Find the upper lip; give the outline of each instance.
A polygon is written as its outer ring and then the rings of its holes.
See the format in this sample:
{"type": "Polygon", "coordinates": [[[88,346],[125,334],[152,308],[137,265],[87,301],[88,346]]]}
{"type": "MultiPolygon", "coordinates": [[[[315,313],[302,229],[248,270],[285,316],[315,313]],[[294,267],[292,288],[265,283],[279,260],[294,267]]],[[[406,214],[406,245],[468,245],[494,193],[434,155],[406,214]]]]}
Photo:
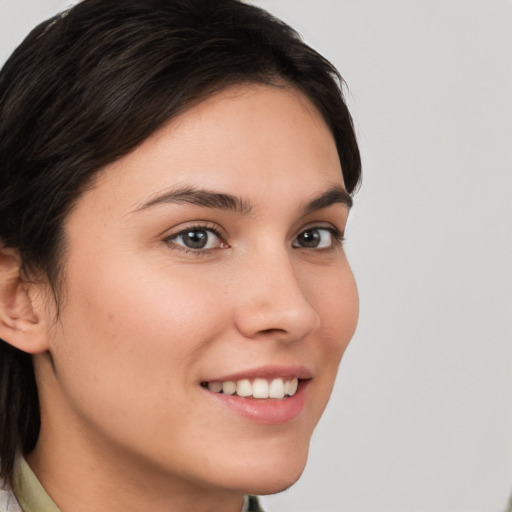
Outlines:
{"type": "Polygon", "coordinates": [[[280,365],[266,365],[245,370],[241,370],[233,373],[217,376],[201,380],[204,382],[217,382],[236,381],[244,379],[254,379],[258,378],[271,379],[279,378],[290,379],[297,378],[302,380],[309,379],[313,377],[312,371],[307,368],[308,367],[297,365],[290,366],[280,365]]]}

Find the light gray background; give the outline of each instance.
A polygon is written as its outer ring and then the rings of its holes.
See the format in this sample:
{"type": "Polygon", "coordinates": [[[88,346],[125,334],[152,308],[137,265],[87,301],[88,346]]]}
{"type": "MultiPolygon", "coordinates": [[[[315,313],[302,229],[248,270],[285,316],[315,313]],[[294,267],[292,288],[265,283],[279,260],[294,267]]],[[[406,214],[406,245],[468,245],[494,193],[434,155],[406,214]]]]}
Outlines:
{"type": "MultiPolygon", "coordinates": [[[[285,493],[263,500],[270,512],[503,512],[512,486],[512,4],[507,0],[253,0],[296,27],[308,41],[336,64],[349,85],[348,99],[354,116],[364,162],[364,184],[357,196],[347,235],[347,248],[359,285],[361,300],[360,326],[342,364],[334,396],[313,439],[310,460],[301,482],[285,493]]],[[[62,0],[0,0],[0,61],[4,60],[22,36],[38,21],[70,4],[62,0]]]]}

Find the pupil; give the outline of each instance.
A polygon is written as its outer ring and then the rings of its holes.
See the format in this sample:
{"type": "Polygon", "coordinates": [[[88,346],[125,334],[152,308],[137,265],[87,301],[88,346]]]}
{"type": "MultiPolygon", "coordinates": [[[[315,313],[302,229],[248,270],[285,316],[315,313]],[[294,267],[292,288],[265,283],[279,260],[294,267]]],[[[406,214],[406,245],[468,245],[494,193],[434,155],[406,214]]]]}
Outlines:
{"type": "Polygon", "coordinates": [[[313,230],[309,230],[304,232],[299,235],[299,241],[302,246],[309,247],[317,247],[320,242],[320,233],[315,229],[313,230]]]}
{"type": "Polygon", "coordinates": [[[205,247],[208,240],[208,236],[206,231],[202,230],[195,230],[187,232],[183,235],[183,241],[186,246],[190,248],[196,249],[200,249],[205,247]]]}

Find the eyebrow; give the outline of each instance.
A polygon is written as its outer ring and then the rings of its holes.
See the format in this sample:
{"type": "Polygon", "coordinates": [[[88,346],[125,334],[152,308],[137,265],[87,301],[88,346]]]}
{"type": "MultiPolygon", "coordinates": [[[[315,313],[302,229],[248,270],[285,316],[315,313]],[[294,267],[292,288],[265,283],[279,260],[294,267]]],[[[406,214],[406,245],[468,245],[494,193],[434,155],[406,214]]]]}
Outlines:
{"type": "Polygon", "coordinates": [[[307,215],[321,209],[326,208],[334,204],[342,204],[346,206],[350,209],[353,205],[353,200],[349,193],[343,188],[339,186],[334,186],[323,193],[306,204],[303,210],[304,215],[307,215]]]}
{"type": "Polygon", "coordinates": [[[141,207],[135,210],[138,211],[147,209],[155,205],[162,204],[175,203],[179,204],[186,203],[215,209],[232,211],[243,215],[247,215],[252,211],[252,207],[247,201],[230,194],[222,193],[191,187],[183,187],[168,191],[151,199],[141,207]]]}
{"type": "MultiPolygon", "coordinates": [[[[232,211],[242,215],[249,215],[252,211],[252,205],[247,201],[234,195],[190,187],[184,187],[170,190],[151,199],[133,211],[139,211],[148,209],[156,205],[173,203],[180,204],[184,203],[216,209],[232,211]]],[[[307,215],[321,209],[326,208],[334,204],[341,204],[345,205],[350,209],[353,204],[352,196],[343,188],[339,186],[333,186],[317,197],[308,202],[301,208],[303,215],[307,215]]]]}

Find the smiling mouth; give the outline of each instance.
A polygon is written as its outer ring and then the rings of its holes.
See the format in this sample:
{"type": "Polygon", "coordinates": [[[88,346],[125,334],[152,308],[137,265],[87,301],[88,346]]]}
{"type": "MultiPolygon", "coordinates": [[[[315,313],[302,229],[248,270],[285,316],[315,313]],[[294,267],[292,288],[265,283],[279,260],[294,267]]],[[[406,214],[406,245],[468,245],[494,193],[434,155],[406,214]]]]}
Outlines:
{"type": "Polygon", "coordinates": [[[297,378],[290,379],[280,378],[269,379],[259,378],[253,379],[242,379],[235,381],[228,381],[220,382],[216,381],[208,382],[202,382],[201,386],[214,393],[237,396],[245,398],[264,399],[282,399],[294,396],[301,380],[297,378]]]}

